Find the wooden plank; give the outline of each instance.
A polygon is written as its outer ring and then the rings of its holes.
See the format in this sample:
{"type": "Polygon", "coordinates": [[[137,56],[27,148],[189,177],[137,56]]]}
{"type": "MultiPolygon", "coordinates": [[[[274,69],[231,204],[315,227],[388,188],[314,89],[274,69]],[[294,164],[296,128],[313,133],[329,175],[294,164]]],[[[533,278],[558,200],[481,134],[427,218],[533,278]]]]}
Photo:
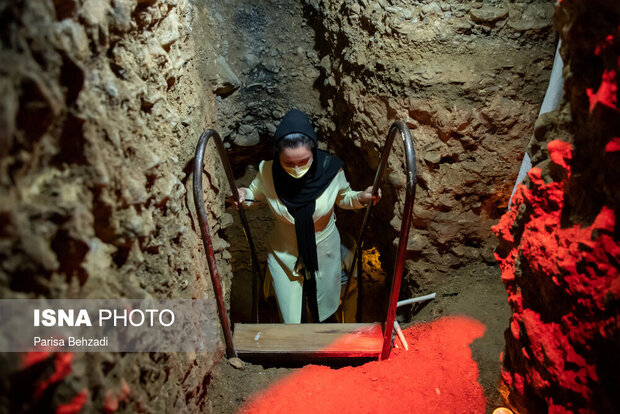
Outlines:
{"type": "Polygon", "coordinates": [[[298,357],[303,356],[319,358],[333,358],[354,357],[367,358],[378,357],[381,351],[383,338],[381,323],[349,323],[345,324],[335,323],[331,324],[317,323],[315,324],[236,324],[233,339],[237,353],[241,358],[251,356],[294,356],[298,357]]]}

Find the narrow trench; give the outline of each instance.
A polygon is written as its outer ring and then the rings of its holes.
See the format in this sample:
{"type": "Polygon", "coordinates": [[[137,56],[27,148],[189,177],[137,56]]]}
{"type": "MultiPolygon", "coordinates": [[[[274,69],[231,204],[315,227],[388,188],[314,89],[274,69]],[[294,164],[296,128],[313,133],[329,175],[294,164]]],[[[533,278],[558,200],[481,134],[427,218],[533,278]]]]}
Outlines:
{"type": "MultiPolygon", "coordinates": [[[[273,158],[273,130],[286,111],[294,107],[308,113],[325,148],[343,160],[346,177],[354,190],[362,190],[372,184],[390,122],[397,119],[411,121],[398,107],[398,102],[408,102],[408,91],[395,91],[361,99],[370,99],[370,104],[384,109],[381,122],[375,122],[371,128],[363,129],[357,113],[373,118],[372,109],[353,105],[340,89],[348,76],[354,77],[353,82],[373,78],[375,82],[389,82],[388,67],[377,62],[375,74],[368,65],[362,68],[338,57],[333,51],[351,49],[350,38],[337,30],[306,1],[302,6],[276,1],[271,1],[250,6],[224,7],[219,11],[223,19],[237,28],[237,32],[224,39],[230,61],[254,62],[254,53],[261,62],[247,71],[242,63],[238,68],[247,79],[235,93],[219,101],[220,125],[238,186],[248,186],[254,177],[260,161],[273,158]],[[258,142],[250,146],[244,146],[250,127],[258,132],[258,142]],[[285,44],[278,44],[278,30],[287,32],[285,44]],[[336,69],[331,67],[337,60],[341,65],[336,69]],[[246,26],[235,26],[244,21],[246,26]]],[[[444,279],[429,286],[438,286],[439,302],[399,308],[398,318],[404,328],[410,324],[414,315],[419,313],[418,322],[431,321],[445,316],[466,314],[482,321],[494,332],[492,336],[476,339],[472,348],[476,362],[485,368],[480,380],[490,408],[501,400],[497,388],[499,369],[493,361],[499,358],[501,334],[506,313],[505,296],[497,276],[486,265],[478,263],[452,274],[452,265],[443,267],[438,263],[451,255],[453,244],[438,242],[435,255],[418,268],[434,277],[444,271],[444,279]],[[474,303],[477,291],[476,283],[487,288],[497,314],[485,313],[474,303]]],[[[386,316],[388,292],[394,263],[398,233],[394,228],[400,226],[398,207],[402,208],[402,171],[391,171],[390,167],[403,168],[402,143],[396,139],[382,186],[383,199],[376,207],[364,241],[364,265],[365,299],[363,305],[363,322],[383,322],[386,316]]],[[[251,315],[252,276],[249,250],[234,207],[226,210],[235,219],[223,232],[231,253],[232,277],[230,292],[230,315],[232,323],[271,323],[280,322],[274,298],[260,305],[258,322],[251,315]]],[[[263,365],[248,364],[243,374],[221,363],[214,373],[209,398],[217,409],[234,412],[251,393],[271,386],[272,381],[291,371],[281,369],[285,364],[263,365]],[[248,384],[248,390],[237,396],[237,402],[229,401],[239,383],[248,384]]],[[[259,206],[245,211],[256,246],[261,275],[266,271],[266,237],[274,221],[267,206],[259,206]]],[[[364,216],[363,211],[349,211],[336,208],[337,224],[343,240],[357,237],[364,216]]],[[[424,280],[407,273],[401,286],[401,299],[429,292],[424,280]]],[[[410,234],[423,233],[422,241],[433,233],[426,218],[414,217],[410,234]]],[[[434,116],[420,110],[420,115],[413,111],[414,125],[429,124],[434,116]]],[[[412,267],[426,253],[414,249],[408,253],[407,259],[412,267]]],[[[438,182],[445,164],[425,164],[438,182]]],[[[369,37],[377,39],[378,31],[373,22],[363,19],[369,37]]],[[[457,164],[461,159],[458,152],[439,157],[447,164],[457,164]]],[[[424,175],[419,184],[422,194],[435,191],[424,175]]],[[[426,141],[414,142],[418,156],[424,156],[424,147],[430,144],[426,141]]],[[[450,207],[437,207],[441,213],[450,214],[450,207]]],[[[466,237],[462,244],[473,243],[466,237]]],[[[394,71],[395,76],[402,76],[403,72],[394,71]]],[[[423,207],[432,211],[433,205],[423,207]]],[[[424,161],[418,160],[419,169],[424,161]]]]}
{"type": "MultiPolygon", "coordinates": [[[[394,241],[398,235],[391,225],[395,199],[393,187],[386,181],[382,187],[382,200],[374,209],[371,223],[366,232],[363,255],[365,288],[365,300],[363,306],[363,322],[378,322],[385,319],[391,277],[395,255],[394,241]]],[[[372,185],[381,148],[358,148],[348,136],[341,136],[321,126],[332,123],[339,129],[348,122],[350,115],[344,105],[342,112],[329,112],[329,101],[337,97],[337,90],[330,86],[323,86],[327,78],[324,72],[305,86],[308,90],[318,90],[319,113],[322,118],[315,125],[321,146],[342,159],[346,176],[354,190],[362,190],[372,185]],[[377,159],[368,160],[370,153],[377,159]]],[[[236,212],[232,207],[226,211],[236,219],[225,231],[225,237],[230,245],[233,278],[230,296],[230,316],[232,322],[256,322],[251,315],[252,291],[252,278],[249,248],[236,212]]],[[[259,142],[251,146],[242,146],[228,140],[228,155],[234,170],[237,186],[246,187],[251,183],[262,160],[273,159],[273,135],[265,131],[259,135],[259,142]]],[[[245,211],[256,246],[260,270],[263,276],[266,270],[266,238],[273,221],[267,206],[258,206],[245,211]]],[[[320,60],[329,55],[330,47],[323,37],[325,29],[321,20],[311,6],[306,4],[301,7],[302,13],[294,15],[292,19],[304,19],[308,26],[306,31],[311,33],[313,48],[320,60]]],[[[254,102],[263,98],[257,85],[261,85],[267,81],[275,83],[274,74],[260,64],[250,72],[249,79],[242,88],[244,95],[241,99],[248,111],[256,113],[254,102]]],[[[350,211],[335,208],[337,226],[344,244],[345,239],[352,250],[362,224],[364,210],[350,211]]],[[[261,303],[259,322],[280,322],[274,297],[261,303]]],[[[238,9],[234,21],[255,24],[247,20],[260,20],[265,11],[257,5],[247,9],[238,9]]],[[[352,283],[347,308],[350,312],[355,303],[357,295],[356,283],[352,283]]],[[[256,33],[251,30],[245,34],[250,36],[248,44],[261,44],[255,38],[256,33]]],[[[293,99],[282,104],[291,108],[298,106],[293,99]]],[[[347,321],[354,321],[354,314],[345,317],[347,321]]]]}
{"type": "MultiPolygon", "coordinates": [[[[618,181],[620,148],[617,93],[620,9],[614,1],[413,0],[118,0],[108,1],[45,0],[4,2],[0,7],[0,53],[5,63],[0,74],[0,295],[20,303],[0,303],[0,412],[203,412],[210,413],[289,412],[454,412],[490,414],[503,405],[517,412],[612,412],[620,405],[619,313],[618,181]],[[273,158],[273,132],[291,107],[307,113],[324,148],[341,158],[352,189],[361,191],[371,185],[390,124],[397,119],[407,123],[415,140],[418,183],[399,300],[435,292],[433,301],[399,308],[397,319],[409,344],[396,335],[388,358],[354,363],[309,360],[299,355],[312,347],[303,335],[315,327],[329,339],[311,349],[355,353],[366,344],[374,356],[382,336],[338,335],[343,325],[276,325],[275,331],[299,329],[294,346],[265,364],[239,351],[242,361],[232,358],[230,338],[223,333],[217,309],[228,309],[238,335],[242,322],[252,323],[250,253],[234,207],[225,207],[226,178],[212,145],[204,154],[203,194],[214,252],[202,240],[192,184],[197,139],[206,128],[217,130],[225,142],[239,187],[250,184],[261,161],[273,158]],[[148,332],[176,340],[178,348],[167,348],[167,340],[134,338],[115,323],[104,332],[127,343],[92,347],[67,345],[64,317],[39,327],[21,301],[52,299],[61,307],[81,307],[74,300],[142,298],[207,304],[177,318],[179,333],[151,325],[148,332]],[[221,286],[211,284],[213,257],[220,274],[221,286]],[[5,305],[23,320],[12,321],[5,305]],[[213,300],[220,286],[224,297],[213,300]]],[[[403,148],[397,138],[382,188],[384,196],[375,209],[364,243],[365,298],[362,321],[384,321],[405,194],[403,148]]],[[[275,221],[267,205],[246,210],[258,253],[260,272],[265,275],[268,234],[275,221]]],[[[356,238],[365,212],[334,209],[343,241],[356,238]]],[[[275,298],[261,305],[259,322],[280,322],[275,298]]]]}

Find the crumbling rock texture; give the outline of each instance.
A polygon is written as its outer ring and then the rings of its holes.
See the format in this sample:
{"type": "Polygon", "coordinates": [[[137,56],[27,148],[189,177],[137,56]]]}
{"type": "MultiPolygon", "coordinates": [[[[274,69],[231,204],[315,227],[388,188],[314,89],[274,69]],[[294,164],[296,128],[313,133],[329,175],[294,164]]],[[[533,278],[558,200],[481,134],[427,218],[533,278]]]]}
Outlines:
{"type": "Polygon", "coordinates": [[[248,164],[258,165],[258,161],[273,156],[271,138],[279,121],[290,108],[299,108],[315,119],[325,116],[319,100],[319,89],[312,87],[319,74],[319,60],[314,47],[314,36],[312,28],[308,26],[301,3],[281,0],[267,0],[250,3],[238,0],[226,0],[221,2],[206,2],[203,13],[209,16],[213,28],[219,36],[214,46],[218,57],[204,65],[203,75],[216,94],[217,118],[212,126],[218,129],[231,153],[237,171],[242,174],[248,164]]]}
{"type": "Polygon", "coordinates": [[[617,386],[620,381],[620,325],[620,250],[617,220],[620,193],[617,178],[620,173],[620,110],[618,106],[617,74],[620,69],[620,6],[615,2],[598,1],[562,0],[554,16],[555,25],[563,41],[561,51],[565,66],[565,98],[560,108],[539,120],[531,149],[534,164],[524,184],[519,186],[511,209],[494,229],[500,240],[497,255],[513,313],[509,329],[505,332],[506,346],[503,357],[502,376],[508,403],[523,412],[580,413],[603,413],[616,411],[620,403],[617,386]]]}
{"type": "MultiPolygon", "coordinates": [[[[199,134],[214,114],[214,94],[201,83],[191,30],[199,16],[191,3],[185,0],[25,0],[0,3],[0,142],[0,298],[202,298],[212,293],[191,195],[191,161],[199,134]]],[[[0,406],[3,412],[71,412],[86,411],[166,412],[199,411],[206,401],[206,386],[214,361],[222,357],[219,352],[198,354],[119,353],[55,354],[2,355],[0,406]]],[[[203,179],[218,264],[229,286],[230,272],[226,242],[217,236],[222,209],[222,175],[210,154],[205,164],[212,167],[203,179]]],[[[213,39],[203,38],[204,43],[214,43],[213,39]]]]}
{"type": "MultiPolygon", "coordinates": [[[[418,161],[418,188],[408,249],[408,283],[411,290],[441,288],[448,277],[474,263],[492,263],[496,242],[490,230],[505,209],[524,149],[530,137],[549,77],[556,38],[552,26],[553,1],[504,1],[484,2],[379,0],[331,1],[307,0],[309,10],[314,15],[321,61],[322,100],[331,116],[321,124],[335,150],[347,162],[350,179],[360,187],[372,181],[381,150],[391,122],[397,119],[407,122],[414,138],[418,161]]],[[[402,145],[397,143],[390,161],[390,175],[385,190],[385,202],[379,205],[375,217],[378,224],[374,238],[383,248],[384,258],[398,233],[387,228],[400,229],[404,199],[405,169],[402,145]]]]}

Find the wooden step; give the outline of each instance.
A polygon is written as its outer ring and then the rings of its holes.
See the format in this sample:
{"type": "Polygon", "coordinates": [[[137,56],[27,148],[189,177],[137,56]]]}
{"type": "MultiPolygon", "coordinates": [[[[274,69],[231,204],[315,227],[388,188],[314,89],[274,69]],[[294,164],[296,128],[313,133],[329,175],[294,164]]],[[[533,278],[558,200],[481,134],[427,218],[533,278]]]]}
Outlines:
{"type": "Polygon", "coordinates": [[[380,323],[325,323],[303,324],[242,324],[236,323],[234,333],[233,342],[239,357],[248,359],[260,357],[295,358],[378,358],[382,348],[383,340],[382,327],[380,323]]]}

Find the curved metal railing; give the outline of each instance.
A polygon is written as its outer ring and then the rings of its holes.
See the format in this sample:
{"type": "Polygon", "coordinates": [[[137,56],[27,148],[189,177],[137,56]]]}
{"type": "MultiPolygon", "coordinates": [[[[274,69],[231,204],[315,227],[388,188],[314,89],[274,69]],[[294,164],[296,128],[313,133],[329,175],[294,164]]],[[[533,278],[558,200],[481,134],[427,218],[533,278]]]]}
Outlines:
{"type": "Polygon", "coordinates": [[[254,315],[258,320],[258,297],[259,293],[258,282],[260,278],[255,248],[248,223],[242,206],[239,202],[239,196],[231,166],[224,146],[220,136],[215,130],[210,129],[203,132],[199,139],[196,150],[194,164],[193,190],[195,204],[212,281],[217,303],[220,320],[224,334],[228,358],[237,356],[233,343],[230,324],[227,314],[222,292],[220,279],[215,262],[214,252],[205,209],[202,186],[202,174],[205,149],[210,139],[213,138],[227,177],[234,201],[238,204],[238,211],[251,252],[252,270],[253,275],[252,286],[252,308],[254,315]]]}
{"type": "MultiPolygon", "coordinates": [[[[384,332],[384,341],[380,359],[384,359],[389,356],[395,316],[404,267],[407,242],[411,221],[417,181],[415,151],[410,133],[406,124],[401,121],[395,121],[389,131],[372,187],[372,194],[376,195],[381,184],[396,133],[400,131],[405,150],[406,172],[406,189],[405,202],[401,226],[395,266],[391,284],[391,289],[384,332]]],[[[342,300],[342,305],[347,298],[353,271],[357,263],[358,300],[357,305],[357,322],[361,322],[363,294],[363,282],[361,253],[363,248],[364,239],[374,205],[371,201],[367,207],[357,240],[352,263],[348,271],[348,278],[342,300]]]]}

